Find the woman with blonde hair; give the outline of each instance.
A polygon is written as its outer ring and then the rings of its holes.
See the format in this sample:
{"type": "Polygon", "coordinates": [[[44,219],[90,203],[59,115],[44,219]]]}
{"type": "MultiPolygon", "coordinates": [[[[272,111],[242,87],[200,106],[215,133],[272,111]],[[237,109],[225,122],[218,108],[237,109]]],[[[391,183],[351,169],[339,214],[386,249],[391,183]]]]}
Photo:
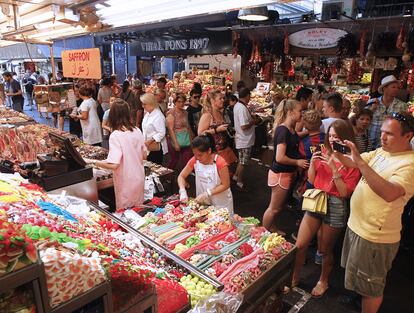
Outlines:
{"type": "Polygon", "coordinates": [[[150,152],[147,159],[148,160],[158,164],[162,164],[164,154],[168,152],[166,137],[166,120],[164,115],[159,108],[159,105],[155,96],[149,93],[147,93],[140,97],[145,113],[142,124],[142,128],[146,147],[149,152],[150,152]]]}
{"type": "Polygon", "coordinates": [[[295,130],[296,123],[301,120],[301,112],[302,108],[300,102],[292,99],[286,99],[281,102],[277,108],[275,116],[274,133],[274,150],[272,164],[268,174],[268,186],[272,188],[271,200],[269,205],[263,216],[263,225],[270,231],[279,233],[283,235],[284,233],[276,228],[276,219],[278,215],[284,207],[287,200],[293,179],[298,168],[306,169],[309,165],[308,161],[300,158],[298,147],[299,143],[299,138],[295,130]]]}
{"type": "Polygon", "coordinates": [[[202,135],[206,133],[212,134],[215,142],[217,153],[224,158],[228,165],[229,165],[237,161],[237,158],[233,151],[229,145],[228,134],[228,128],[231,123],[224,118],[224,95],[219,90],[214,90],[209,92],[205,100],[203,107],[202,115],[199,122],[198,131],[198,135],[202,135]]]}

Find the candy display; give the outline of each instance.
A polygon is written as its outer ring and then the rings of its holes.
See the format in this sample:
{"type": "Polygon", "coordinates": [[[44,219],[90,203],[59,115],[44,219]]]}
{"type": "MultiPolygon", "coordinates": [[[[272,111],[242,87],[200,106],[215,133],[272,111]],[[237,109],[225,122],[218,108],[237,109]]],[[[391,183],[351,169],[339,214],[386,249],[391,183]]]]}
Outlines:
{"type": "Polygon", "coordinates": [[[16,163],[31,162],[36,161],[37,154],[43,154],[52,153],[54,149],[54,146],[49,136],[50,132],[56,133],[70,139],[73,143],[79,140],[76,136],[61,131],[55,128],[52,128],[46,125],[36,124],[32,125],[27,125],[14,128],[0,128],[0,158],[3,159],[9,160],[16,163]]]}
{"type": "Polygon", "coordinates": [[[108,154],[108,150],[104,148],[97,146],[93,146],[86,144],[81,144],[81,145],[77,147],[78,152],[83,156],[81,157],[98,160],[102,160],[106,159],[108,154]]]}
{"type": "Polygon", "coordinates": [[[199,301],[202,299],[212,295],[216,293],[217,292],[212,285],[204,281],[199,279],[197,276],[187,275],[188,276],[183,276],[180,281],[180,283],[189,293],[191,297],[191,305],[194,307],[197,303],[199,301]]]}
{"type": "Polygon", "coordinates": [[[0,277],[5,274],[19,269],[29,264],[36,262],[38,257],[36,249],[31,239],[26,236],[24,232],[15,225],[0,218],[0,277]]]}
{"type": "MultiPolygon", "coordinates": [[[[6,190],[5,194],[0,198],[0,221],[10,223],[19,229],[31,240],[39,246],[41,258],[45,265],[51,305],[53,307],[101,283],[107,276],[111,278],[114,302],[118,304],[122,304],[133,300],[141,291],[148,289],[153,283],[158,291],[158,285],[166,286],[162,281],[168,281],[169,288],[164,291],[176,290],[177,298],[182,301],[176,304],[175,311],[164,303],[158,303],[165,308],[162,312],[174,312],[187,303],[188,299],[186,290],[178,283],[182,276],[190,274],[187,270],[178,265],[155,249],[142,243],[140,239],[123,230],[114,222],[92,207],[80,210],[74,210],[69,213],[65,206],[56,203],[37,186],[28,183],[16,175],[0,174],[1,190],[6,190]],[[127,290],[119,286],[128,286],[127,290]]],[[[169,301],[168,297],[160,297],[158,301],[169,301]]]]}
{"type": "Polygon", "coordinates": [[[0,108],[0,125],[9,124],[18,124],[30,122],[34,122],[33,118],[30,117],[24,114],[10,109],[0,108]]]}
{"type": "Polygon", "coordinates": [[[67,250],[50,247],[40,252],[40,258],[44,264],[51,308],[53,308],[62,303],[66,302],[74,297],[87,291],[106,280],[105,273],[100,263],[100,260],[97,256],[93,257],[84,257],[76,253],[67,250]]]}
{"type": "MultiPolygon", "coordinates": [[[[224,291],[235,294],[241,292],[253,283],[265,271],[276,264],[278,260],[293,249],[293,245],[289,243],[281,236],[269,233],[265,228],[257,226],[260,222],[254,218],[243,218],[238,216],[230,217],[227,209],[218,209],[212,206],[205,206],[197,204],[193,201],[189,201],[188,205],[180,205],[174,200],[162,207],[158,207],[154,212],[149,212],[143,217],[126,219],[124,214],[119,217],[124,221],[136,227],[144,234],[161,244],[172,250],[182,258],[203,271],[209,276],[224,284],[224,291]]],[[[194,292],[202,289],[204,282],[198,286],[198,279],[189,276],[181,278],[181,283],[191,295],[195,294],[195,299],[200,300],[205,292],[194,292]]]]}

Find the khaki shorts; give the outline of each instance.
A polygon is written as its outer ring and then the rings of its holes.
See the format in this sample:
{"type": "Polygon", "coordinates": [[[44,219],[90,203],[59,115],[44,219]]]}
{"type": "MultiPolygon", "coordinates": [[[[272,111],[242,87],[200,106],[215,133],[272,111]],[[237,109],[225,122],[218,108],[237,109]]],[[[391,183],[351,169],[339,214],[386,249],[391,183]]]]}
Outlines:
{"type": "Polygon", "coordinates": [[[288,190],[290,189],[295,173],[286,172],[276,173],[271,170],[269,170],[268,175],[268,185],[269,187],[273,187],[278,186],[283,189],[288,190]]]}
{"type": "Polygon", "coordinates": [[[366,297],[379,297],[383,295],[387,273],[391,269],[392,263],[397,253],[399,246],[399,242],[390,244],[388,243],[374,243],[364,239],[356,234],[348,227],[346,231],[342,252],[341,266],[345,268],[345,288],[366,297]]]}

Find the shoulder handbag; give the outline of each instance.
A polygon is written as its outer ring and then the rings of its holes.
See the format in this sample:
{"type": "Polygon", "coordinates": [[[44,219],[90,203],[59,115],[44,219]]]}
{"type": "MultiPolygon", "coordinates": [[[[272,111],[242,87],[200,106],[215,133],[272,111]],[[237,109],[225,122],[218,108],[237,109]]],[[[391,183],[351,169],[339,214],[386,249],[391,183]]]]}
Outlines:
{"type": "Polygon", "coordinates": [[[304,192],[303,197],[302,210],[305,210],[311,212],[322,214],[327,214],[327,194],[323,191],[319,189],[309,189],[304,192]]]}
{"type": "Polygon", "coordinates": [[[147,146],[147,150],[151,152],[159,151],[161,150],[161,146],[159,142],[153,141],[147,146]]]}
{"type": "Polygon", "coordinates": [[[188,130],[184,130],[182,131],[178,131],[175,133],[176,137],[178,143],[181,148],[189,147],[191,145],[190,136],[188,130]]]}

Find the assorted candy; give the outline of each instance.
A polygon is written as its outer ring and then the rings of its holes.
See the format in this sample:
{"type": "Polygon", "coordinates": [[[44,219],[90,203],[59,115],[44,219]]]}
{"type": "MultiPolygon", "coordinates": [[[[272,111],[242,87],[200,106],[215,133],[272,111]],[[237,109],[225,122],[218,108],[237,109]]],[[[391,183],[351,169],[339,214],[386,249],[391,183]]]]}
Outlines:
{"type": "Polygon", "coordinates": [[[77,296],[106,281],[105,273],[98,257],[85,257],[65,249],[59,249],[52,247],[40,251],[40,256],[44,265],[46,276],[50,305],[53,308],[77,296]]]}
{"type": "MultiPolygon", "coordinates": [[[[152,212],[147,213],[143,218],[139,216],[136,221],[120,216],[127,224],[137,228],[141,232],[167,247],[184,259],[209,275],[224,284],[226,292],[235,294],[241,292],[250,285],[264,272],[274,265],[282,257],[292,249],[293,245],[277,234],[271,234],[264,228],[258,226],[260,221],[254,217],[243,218],[237,215],[230,217],[227,209],[218,209],[212,206],[204,206],[191,201],[186,206],[180,205],[176,200],[165,203],[159,200],[159,207],[152,212]]],[[[192,304],[202,298],[200,294],[193,297],[194,292],[197,288],[197,284],[192,279],[183,277],[180,284],[192,295],[192,304]]]]}
{"type": "MultiPolygon", "coordinates": [[[[2,237],[5,241],[0,250],[4,267],[8,271],[11,263],[21,256],[29,260],[36,260],[29,252],[34,243],[38,246],[41,258],[45,265],[51,306],[55,307],[77,295],[94,287],[110,277],[114,300],[118,304],[134,303],[138,294],[153,286],[161,292],[169,292],[175,300],[177,309],[184,307],[188,301],[187,291],[178,283],[181,277],[188,274],[187,270],[181,267],[152,248],[143,244],[137,237],[123,230],[113,221],[91,207],[87,210],[69,212],[50,198],[36,186],[9,174],[0,174],[0,183],[4,198],[0,198],[0,222],[16,231],[18,243],[23,239],[23,249],[9,245],[10,232],[6,226],[0,228],[9,237],[2,237]],[[167,280],[169,287],[164,289],[167,280]]],[[[170,310],[168,303],[161,302],[172,300],[159,294],[158,305],[165,310],[158,310],[163,313],[176,312],[170,310]]],[[[118,311],[122,306],[116,306],[118,311]]]]}
{"type": "Polygon", "coordinates": [[[29,264],[36,262],[38,257],[36,249],[31,239],[26,236],[24,232],[15,225],[4,220],[0,219],[0,276],[19,269],[29,264]]]}

